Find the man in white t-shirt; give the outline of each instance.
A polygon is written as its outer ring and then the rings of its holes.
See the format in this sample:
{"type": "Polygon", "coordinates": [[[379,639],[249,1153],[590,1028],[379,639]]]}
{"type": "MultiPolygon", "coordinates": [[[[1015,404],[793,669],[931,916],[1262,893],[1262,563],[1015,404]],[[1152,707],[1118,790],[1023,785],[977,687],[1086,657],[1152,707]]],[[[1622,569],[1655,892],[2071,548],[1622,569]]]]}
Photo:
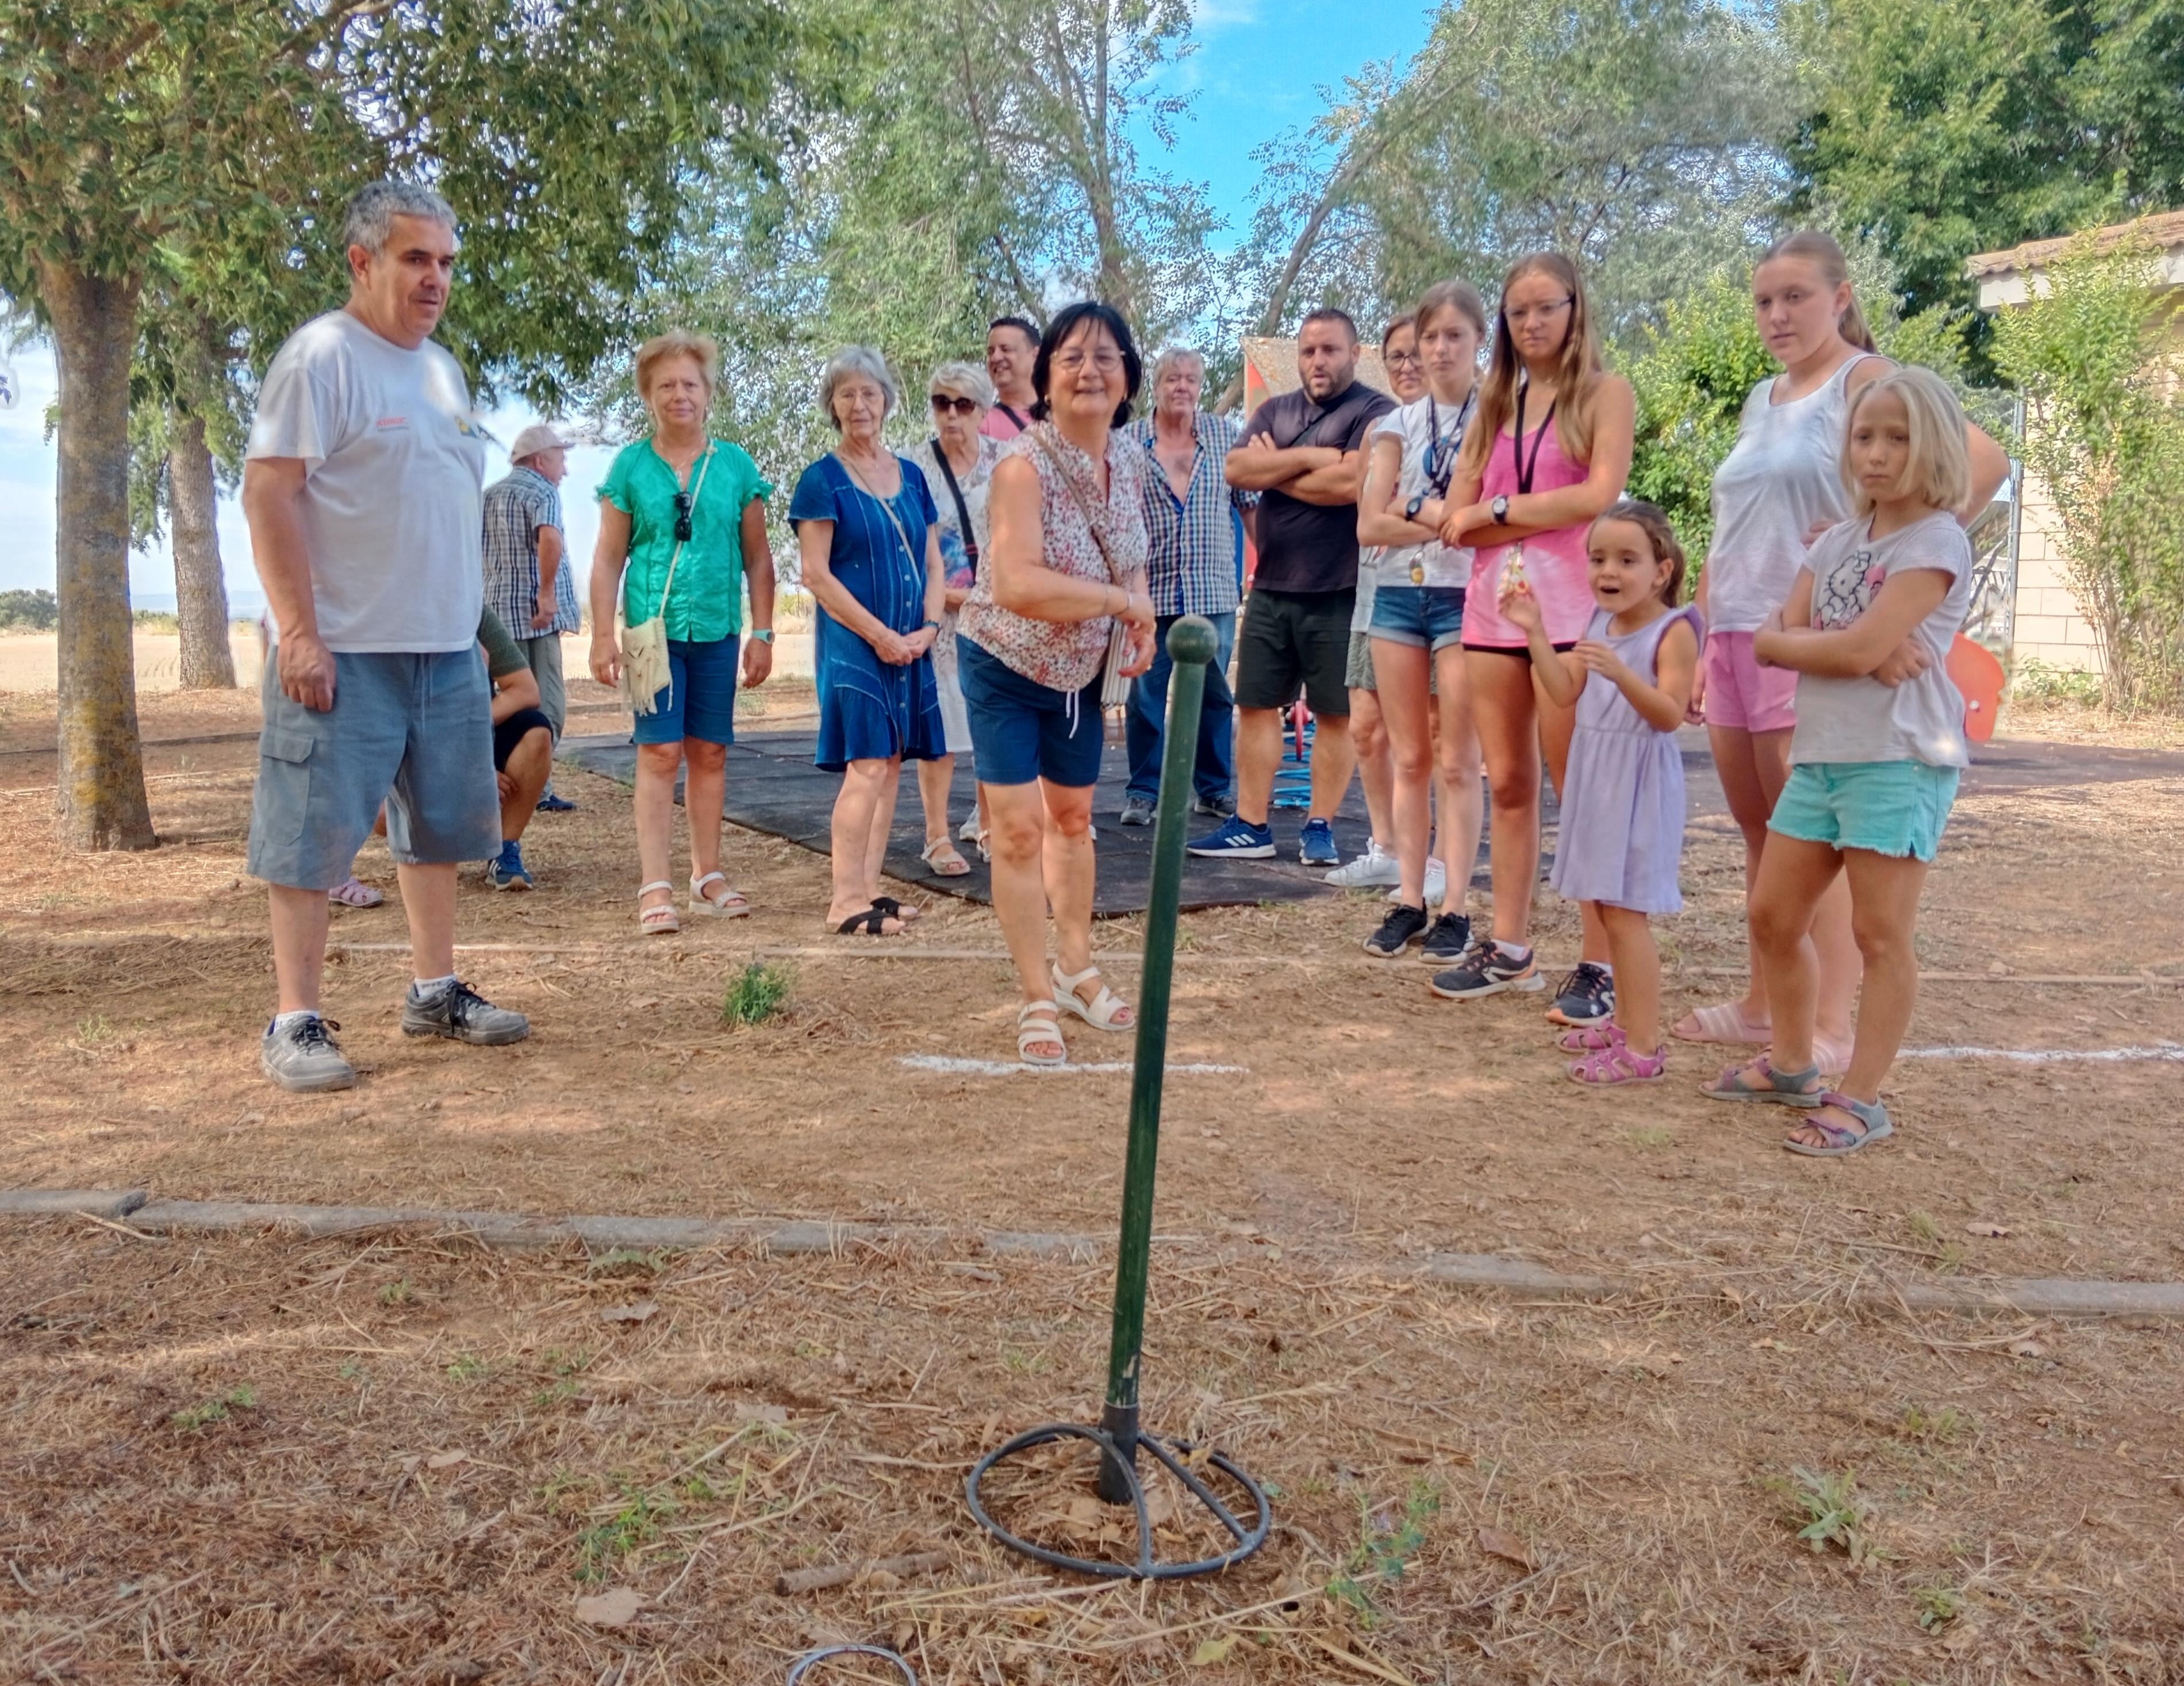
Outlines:
{"type": "Polygon", "coordinates": [[[280,1087],[304,1093],[350,1087],[356,1077],[319,1013],[331,886],[341,882],[382,804],[411,934],[414,979],[400,1017],[403,1032],[493,1045],[527,1036],[527,1019],[487,1003],[454,976],[454,926],[458,863],[493,858],[500,845],[488,683],[476,641],[482,598],[481,548],[483,452],[460,367],[429,337],[447,303],[457,243],[452,210],[437,194],[412,185],[381,181],[356,195],[344,225],[352,291],[346,306],[304,325],[279,350],[264,381],[248,447],[242,499],[276,640],[262,687],[264,723],[247,868],[268,882],[279,1003],[260,1050],[263,1071],[280,1087]]]}

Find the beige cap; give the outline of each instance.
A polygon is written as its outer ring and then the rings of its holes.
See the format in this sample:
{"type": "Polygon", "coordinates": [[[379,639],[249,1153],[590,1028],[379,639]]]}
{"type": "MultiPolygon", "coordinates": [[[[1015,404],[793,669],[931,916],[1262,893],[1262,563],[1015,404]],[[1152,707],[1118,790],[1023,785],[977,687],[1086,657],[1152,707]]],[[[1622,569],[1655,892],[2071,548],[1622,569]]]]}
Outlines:
{"type": "Polygon", "coordinates": [[[569,447],[573,442],[562,435],[552,426],[543,423],[536,423],[525,427],[517,434],[509,448],[510,460],[518,462],[548,449],[569,447]]]}

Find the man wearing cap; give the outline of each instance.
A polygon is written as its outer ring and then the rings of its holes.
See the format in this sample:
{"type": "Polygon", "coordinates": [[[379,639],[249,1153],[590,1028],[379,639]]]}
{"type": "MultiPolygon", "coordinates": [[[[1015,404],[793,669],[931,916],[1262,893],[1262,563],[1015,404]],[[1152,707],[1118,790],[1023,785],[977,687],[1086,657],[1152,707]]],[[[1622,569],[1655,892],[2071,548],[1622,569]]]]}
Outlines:
{"type": "MultiPolygon", "coordinates": [[[[521,429],[510,445],[511,470],[484,492],[482,547],[486,605],[493,610],[522,654],[538,682],[541,709],[549,721],[556,743],[566,726],[566,704],[560,637],[581,628],[577,594],[566,554],[558,486],[566,473],[566,453],[571,442],[549,425],[539,423],[521,429]]],[[[549,782],[538,804],[544,811],[566,811],[575,805],[554,793],[549,782]]]]}

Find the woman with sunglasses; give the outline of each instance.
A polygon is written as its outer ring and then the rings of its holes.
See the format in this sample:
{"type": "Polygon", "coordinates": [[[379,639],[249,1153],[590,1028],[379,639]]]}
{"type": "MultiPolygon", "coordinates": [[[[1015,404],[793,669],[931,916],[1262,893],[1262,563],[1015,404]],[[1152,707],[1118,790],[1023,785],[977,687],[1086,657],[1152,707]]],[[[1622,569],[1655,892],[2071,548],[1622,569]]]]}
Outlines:
{"type": "MultiPolygon", "coordinates": [[[[981,432],[983,420],[993,405],[995,389],[983,369],[968,361],[950,361],[935,368],[928,386],[934,435],[905,453],[923,473],[938,510],[937,531],[946,577],[945,607],[932,654],[948,753],[918,765],[918,781],[926,828],[925,861],[939,876],[964,876],[972,868],[950,837],[949,810],[956,757],[972,751],[969,725],[957,671],[956,638],[957,612],[967,598],[988,540],[988,497],[992,470],[1000,457],[1001,442],[981,432]]],[[[987,853],[989,825],[983,793],[978,795],[976,815],[967,822],[962,836],[976,841],[983,858],[987,853]]]]}
{"type": "Polygon", "coordinates": [[[592,675],[604,685],[618,682],[621,657],[615,628],[617,604],[631,626],[664,618],[671,677],[650,714],[637,715],[635,811],[641,876],[638,926],[645,934],[671,934],[680,928],[669,871],[677,771],[687,766],[686,807],[691,837],[690,912],[736,917],[749,913],[748,899],[729,885],[719,865],[727,747],[732,743],[739,649],[742,684],[758,686],[771,673],[775,579],[762,502],[773,490],[743,448],[710,438],[706,423],[716,383],[717,346],[710,337],[673,331],[647,341],[637,353],[636,384],[654,430],[619,453],[600,487],[600,522],[591,577],[592,675]],[[751,605],[750,637],[742,641],[742,597],[747,578],[751,605]]]}
{"type": "Polygon", "coordinates": [[[803,471],[792,496],[788,516],[797,535],[803,578],[818,608],[815,665],[821,717],[815,765],[844,776],[832,815],[832,899],[825,923],[838,936],[881,937],[899,934],[920,911],[879,892],[879,883],[893,825],[903,760],[929,761],[947,753],[931,654],[944,609],[945,581],[933,493],[921,469],[886,447],[883,426],[900,400],[900,389],[883,356],[871,347],[852,345],[830,357],[822,375],[818,398],[839,442],[803,471]]]}

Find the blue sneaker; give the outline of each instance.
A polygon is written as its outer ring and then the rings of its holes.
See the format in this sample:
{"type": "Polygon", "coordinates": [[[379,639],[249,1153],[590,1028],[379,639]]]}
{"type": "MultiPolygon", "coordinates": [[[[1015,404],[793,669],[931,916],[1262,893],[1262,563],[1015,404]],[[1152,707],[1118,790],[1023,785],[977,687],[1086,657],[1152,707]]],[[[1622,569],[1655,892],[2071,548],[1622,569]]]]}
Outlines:
{"type": "Polygon", "coordinates": [[[1340,855],[1328,821],[1322,819],[1308,819],[1302,830],[1300,843],[1300,859],[1306,865],[1338,866],[1340,863],[1340,855]]]}
{"type": "Polygon", "coordinates": [[[1217,832],[1188,844],[1189,854],[1205,858],[1273,859],[1276,853],[1271,826],[1252,824],[1233,815],[1217,832]]]}
{"type": "Polygon", "coordinates": [[[487,876],[488,881],[497,891],[528,891],[533,888],[517,843],[505,843],[499,856],[488,865],[487,876]]]}
{"type": "Polygon", "coordinates": [[[559,813],[574,811],[577,806],[574,802],[556,793],[549,785],[536,804],[535,811],[559,813]]]}

